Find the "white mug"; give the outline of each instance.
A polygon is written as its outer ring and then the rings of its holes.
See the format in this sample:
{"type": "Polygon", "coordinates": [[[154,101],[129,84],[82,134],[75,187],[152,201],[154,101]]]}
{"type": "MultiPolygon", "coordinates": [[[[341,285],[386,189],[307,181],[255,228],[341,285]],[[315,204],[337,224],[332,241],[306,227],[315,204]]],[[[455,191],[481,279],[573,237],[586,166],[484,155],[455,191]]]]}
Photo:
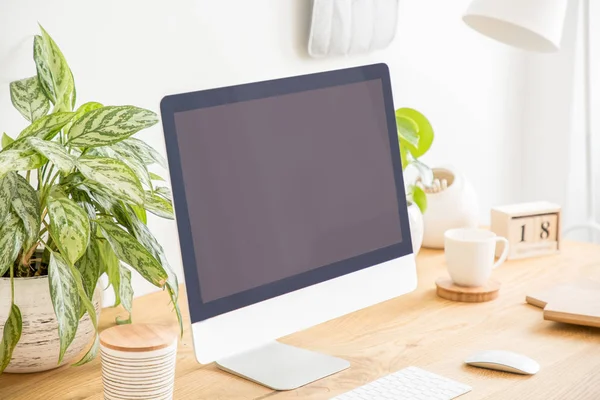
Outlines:
{"type": "Polygon", "coordinates": [[[445,256],[448,271],[453,282],[460,286],[474,287],[483,286],[487,283],[491,275],[492,270],[500,265],[506,260],[508,253],[509,243],[506,238],[498,236],[493,232],[484,229],[468,228],[458,228],[445,231],[445,256]],[[497,262],[494,263],[495,251],[498,242],[504,242],[504,250],[497,262]]]}

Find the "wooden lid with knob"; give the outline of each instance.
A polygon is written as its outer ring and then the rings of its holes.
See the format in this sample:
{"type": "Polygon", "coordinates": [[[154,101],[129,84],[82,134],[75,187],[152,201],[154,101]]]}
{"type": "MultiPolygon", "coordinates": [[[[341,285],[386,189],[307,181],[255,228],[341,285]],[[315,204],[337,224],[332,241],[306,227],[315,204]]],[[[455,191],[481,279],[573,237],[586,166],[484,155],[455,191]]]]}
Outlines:
{"type": "Polygon", "coordinates": [[[177,331],[173,326],[145,324],[129,324],[125,325],[120,325],[109,328],[100,333],[100,344],[105,347],[114,350],[128,352],[142,352],[158,350],[165,348],[173,344],[177,337],[177,331]]]}

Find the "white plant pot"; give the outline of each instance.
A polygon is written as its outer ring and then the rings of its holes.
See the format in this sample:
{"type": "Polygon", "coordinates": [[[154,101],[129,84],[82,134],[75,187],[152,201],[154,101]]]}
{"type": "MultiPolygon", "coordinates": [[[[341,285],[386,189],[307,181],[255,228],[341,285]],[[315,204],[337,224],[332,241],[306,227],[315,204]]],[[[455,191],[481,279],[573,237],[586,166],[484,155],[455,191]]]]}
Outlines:
{"type": "Polygon", "coordinates": [[[479,223],[479,202],[475,190],[462,174],[451,167],[442,167],[438,168],[433,168],[434,178],[446,179],[448,183],[448,188],[437,193],[427,193],[427,199],[428,205],[423,217],[424,227],[423,247],[439,249],[444,249],[444,233],[447,229],[466,227],[478,227],[479,223]]]}
{"type": "Polygon", "coordinates": [[[423,216],[419,208],[416,204],[409,202],[408,209],[408,214],[413,252],[415,256],[418,254],[422,244],[424,232],[424,227],[423,216]]]}
{"type": "MultiPolygon", "coordinates": [[[[23,328],[21,337],[12,355],[11,361],[4,372],[11,373],[27,373],[44,371],[56,368],[62,365],[79,361],[74,358],[81,355],[95,337],[95,331],[89,316],[87,313],[81,318],[75,338],[65,354],[62,363],[58,364],[59,351],[60,347],[56,319],[50,295],[48,276],[26,278],[14,278],[15,294],[15,303],[19,308],[22,314],[23,328]]],[[[0,278],[0,338],[10,309],[11,298],[10,278],[0,278]]],[[[102,287],[97,286],[93,298],[93,303],[99,317],[102,301],[102,287]]]]}

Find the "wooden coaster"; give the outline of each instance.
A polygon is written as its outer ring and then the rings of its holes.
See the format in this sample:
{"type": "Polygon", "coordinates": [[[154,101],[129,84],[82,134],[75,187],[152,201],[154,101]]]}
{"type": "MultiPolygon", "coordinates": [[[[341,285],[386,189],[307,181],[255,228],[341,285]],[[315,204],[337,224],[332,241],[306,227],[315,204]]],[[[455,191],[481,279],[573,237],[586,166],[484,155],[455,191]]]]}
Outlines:
{"type": "Polygon", "coordinates": [[[129,352],[144,352],[162,349],[172,345],[177,338],[177,331],[172,327],[159,325],[137,324],[129,324],[111,327],[100,333],[100,344],[105,347],[114,350],[129,352]]]}
{"type": "Polygon", "coordinates": [[[437,295],[442,298],[453,301],[466,302],[485,302],[493,300],[497,298],[499,293],[500,285],[498,281],[491,279],[484,287],[471,287],[457,286],[450,278],[439,278],[435,281],[437,289],[437,295]]]}

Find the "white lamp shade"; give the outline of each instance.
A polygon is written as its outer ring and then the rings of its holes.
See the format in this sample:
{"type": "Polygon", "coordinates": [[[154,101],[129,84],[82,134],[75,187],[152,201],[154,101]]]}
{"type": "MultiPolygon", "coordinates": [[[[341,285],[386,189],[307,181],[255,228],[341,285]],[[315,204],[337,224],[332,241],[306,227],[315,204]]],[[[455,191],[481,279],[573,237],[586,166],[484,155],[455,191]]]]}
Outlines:
{"type": "Polygon", "coordinates": [[[473,29],[491,38],[506,44],[529,51],[544,52],[559,51],[568,0],[474,0],[463,17],[463,21],[473,29]]]}

